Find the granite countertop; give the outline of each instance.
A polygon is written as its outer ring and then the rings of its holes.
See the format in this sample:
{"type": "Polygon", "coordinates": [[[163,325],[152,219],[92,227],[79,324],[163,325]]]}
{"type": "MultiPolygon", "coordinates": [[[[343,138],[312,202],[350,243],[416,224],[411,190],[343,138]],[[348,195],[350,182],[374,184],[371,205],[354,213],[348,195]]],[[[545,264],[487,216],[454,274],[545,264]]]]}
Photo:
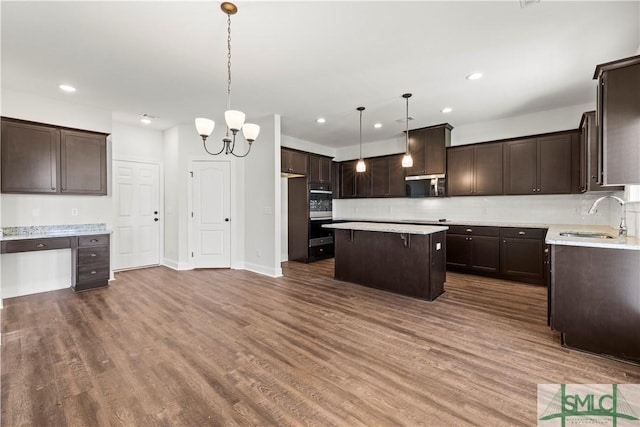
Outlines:
{"type": "Polygon", "coordinates": [[[106,228],[106,224],[87,224],[65,225],[28,226],[12,227],[3,227],[0,241],[9,241],[33,239],[79,236],[88,235],[111,234],[112,230],[106,228]]]}
{"type": "MultiPolygon", "coordinates": [[[[423,219],[419,220],[399,219],[395,223],[427,224],[434,225],[436,224],[444,226],[451,225],[462,225],[483,226],[508,227],[547,228],[546,241],[547,244],[606,248],[634,250],[640,250],[640,238],[631,236],[620,238],[618,236],[618,230],[609,226],[597,225],[573,224],[560,224],[496,221],[452,220],[447,220],[443,222],[438,219],[423,219]],[[565,231],[578,231],[601,232],[614,236],[614,239],[608,239],[577,237],[560,236],[559,233],[565,231]]],[[[380,219],[365,219],[334,218],[335,221],[371,221],[375,223],[379,221],[384,222],[390,220],[380,219]]]]}
{"type": "Polygon", "coordinates": [[[588,225],[576,225],[559,224],[550,226],[547,233],[545,243],[554,245],[577,246],[633,250],[640,250],[640,238],[632,236],[618,236],[618,230],[608,226],[588,225]],[[567,231],[576,231],[599,232],[606,233],[615,237],[612,239],[562,236],[558,233],[567,231]]]}
{"type": "Polygon", "coordinates": [[[328,228],[364,231],[369,231],[393,233],[417,234],[426,235],[442,231],[446,231],[449,227],[445,226],[437,226],[389,223],[361,222],[343,222],[345,223],[324,224],[323,227],[328,228]]]}

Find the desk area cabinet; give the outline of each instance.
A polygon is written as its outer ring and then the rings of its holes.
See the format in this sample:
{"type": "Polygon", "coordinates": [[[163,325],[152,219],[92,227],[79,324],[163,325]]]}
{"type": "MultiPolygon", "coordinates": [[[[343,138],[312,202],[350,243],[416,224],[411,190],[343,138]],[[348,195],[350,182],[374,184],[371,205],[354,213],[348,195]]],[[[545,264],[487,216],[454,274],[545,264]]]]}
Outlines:
{"type": "Polygon", "coordinates": [[[107,183],[106,134],[97,132],[64,128],[52,125],[7,118],[2,117],[1,159],[1,192],[6,193],[96,195],[107,195],[107,183]]]}
{"type": "Polygon", "coordinates": [[[105,232],[104,234],[81,234],[51,237],[42,236],[33,238],[19,238],[3,240],[0,247],[2,254],[63,249],[71,249],[71,287],[76,291],[83,291],[107,286],[110,276],[110,235],[105,232]]]}

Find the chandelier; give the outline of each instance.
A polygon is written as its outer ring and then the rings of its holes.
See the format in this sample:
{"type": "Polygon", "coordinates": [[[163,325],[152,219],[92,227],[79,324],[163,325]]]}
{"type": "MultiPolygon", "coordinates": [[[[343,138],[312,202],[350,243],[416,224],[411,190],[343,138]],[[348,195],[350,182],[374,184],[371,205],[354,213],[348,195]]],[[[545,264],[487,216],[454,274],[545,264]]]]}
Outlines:
{"type": "Polygon", "coordinates": [[[206,152],[211,155],[219,155],[224,151],[225,155],[231,154],[237,157],[244,157],[248,155],[251,149],[252,144],[256,139],[260,130],[260,125],[249,123],[245,123],[245,113],[237,110],[232,110],[230,105],[231,91],[231,15],[237,14],[237,7],[232,3],[224,1],[221,5],[221,9],[227,16],[227,109],[225,112],[225,120],[227,128],[222,147],[218,152],[210,152],[206,144],[206,139],[210,136],[214,129],[215,125],[215,121],[205,118],[195,118],[195,124],[196,128],[203,141],[203,145],[206,152]],[[241,155],[235,153],[236,136],[241,129],[246,140],[249,144],[247,152],[241,155]]]}

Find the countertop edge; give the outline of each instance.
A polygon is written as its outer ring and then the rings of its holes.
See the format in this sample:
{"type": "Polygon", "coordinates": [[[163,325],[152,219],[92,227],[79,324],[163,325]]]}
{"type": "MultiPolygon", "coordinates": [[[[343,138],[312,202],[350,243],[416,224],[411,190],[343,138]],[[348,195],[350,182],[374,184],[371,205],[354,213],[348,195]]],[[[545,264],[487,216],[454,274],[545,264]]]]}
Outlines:
{"type": "Polygon", "coordinates": [[[382,232],[387,233],[428,235],[447,230],[449,226],[419,225],[396,223],[352,222],[344,222],[340,223],[326,224],[322,226],[328,228],[348,230],[382,232]]]}
{"type": "Polygon", "coordinates": [[[0,242],[10,241],[53,238],[64,237],[89,236],[90,235],[113,234],[113,230],[109,229],[104,230],[78,231],[70,231],[62,233],[31,234],[24,234],[8,236],[4,236],[0,237],[0,242]]]}

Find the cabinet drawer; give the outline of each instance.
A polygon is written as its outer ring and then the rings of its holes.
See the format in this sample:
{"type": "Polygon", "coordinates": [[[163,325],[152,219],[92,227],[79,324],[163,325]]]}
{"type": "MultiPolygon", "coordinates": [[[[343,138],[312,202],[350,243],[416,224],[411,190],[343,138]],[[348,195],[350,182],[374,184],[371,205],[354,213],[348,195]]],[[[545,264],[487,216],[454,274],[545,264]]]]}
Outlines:
{"type": "Polygon", "coordinates": [[[334,248],[333,244],[329,244],[329,245],[318,246],[314,246],[309,248],[309,257],[313,258],[318,257],[333,256],[334,252],[334,248]]]}
{"type": "Polygon", "coordinates": [[[78,266],[77,271],[78,271],[77,284],[91,282],[101,280],[109,280],[109,263],[103,263],[101,264],[81,266],[78,266]]]}
{"type": "Polygon", "coordinates": [[[544,239],[547,230],[539,228],[521,228],[510,227],[506,228],[500,228],[500,237],[522,238],[539,239],[544,239]]]}
{"type": "Polygon", "coordinates": [[[71,238],[67,237],[55,237],[57,238],[34,239],[8,241],[2,242],[2,253],[10,253],[32,251],[59,249],[70,248],[71,246],[71,238]]]}
{"type": "Polygon", "coordinates": [[[476,226],[454,225],[450,225],[447,231],[448,234],[463,234],[467,235],[490,236],[496,236],[496,237],[500,235],[500,230],[498,227],[476,226]]]}
{"type": "Polygon", "coordinates": [[[103,235],[96,235],[78,236],[78,247],[98,246],[109,245],[109,237],[108,233],[103,235]]]}
{"type": "Polygon", "coordinates": [[[100,246],[98,247],[86,247],[78,249],[78,265],[81,266],[91,264],[109,264],[109,246],[100,246]]]}
{"type": "Polygon", "coordinates": [[[321,246],[329,244],[333,244],[334,241],[333,236],[328,236],[326,237],[310,239],[309,242],[309,247],[321,246]]]}

